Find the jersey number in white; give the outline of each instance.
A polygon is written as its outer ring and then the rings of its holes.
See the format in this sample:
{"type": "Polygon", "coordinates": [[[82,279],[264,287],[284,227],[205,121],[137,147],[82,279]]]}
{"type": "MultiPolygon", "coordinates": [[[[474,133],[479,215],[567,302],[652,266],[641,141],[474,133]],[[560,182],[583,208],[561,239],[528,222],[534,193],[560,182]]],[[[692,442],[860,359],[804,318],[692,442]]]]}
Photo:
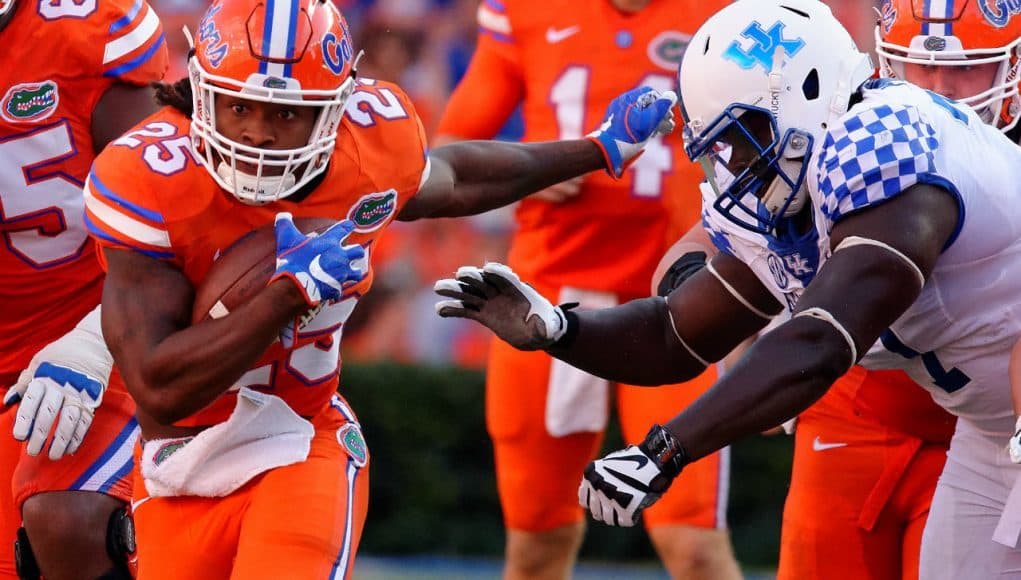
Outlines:
{"type": "MultiPolygon", "coordinates": [[[[583,136],[590,68],[581,66],[571,66],[564,70],[551,87],[549,99],[555,106],[555,113],[560,139],[577,139],[583,136]]],[[[673,168],[673,154],[670,146],[663,142],[662,136],[657,136],[649,141],[642,156],[637,159],[629,168],[633,175],[633,194],[645,198],[656,198],[662,194],[663,175],[673,168]]],[[[662,74],[648,74],[637,86],[648,86],[661,92],[673,89],[673,78],[662,74]]]]}
{"type": "Polygon", "coordinates": [[[31,267],[40,269],[60,265],[76,258],[81,254],[88,237],[84,224],[84,200],[81,183],[64,173],[51,168],[78,153],[67,121],[59,123],[10,137],[0,143],[0,159],[4,160],[5,170],[0,173],[0,232],[11,252],[31,267]]]}

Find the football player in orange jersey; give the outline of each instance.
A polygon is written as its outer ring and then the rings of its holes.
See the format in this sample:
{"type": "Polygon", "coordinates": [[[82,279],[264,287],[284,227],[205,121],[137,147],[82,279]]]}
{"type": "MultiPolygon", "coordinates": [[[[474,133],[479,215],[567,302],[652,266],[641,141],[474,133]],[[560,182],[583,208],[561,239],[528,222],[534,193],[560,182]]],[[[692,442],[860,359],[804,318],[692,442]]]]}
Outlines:
{"type": "Polygon", "coordinates": [[[610,117],[589,138],[538,144],[464,143],[426,152],[423,128],[407,96],[395,84],[355,78],[352,41],[341,14],[329,0],[222,0],[213,4],[200,22],[189,78],[159,89],[160,100],[170,105],[119,139],[98,157],[86,185],[86,221],[99,246],[108,272],[103,295],[103,327],[117,366],[111,381],[124,383],[135,399],[142,435],[134,495],[140,578],[348,577],[351,571],[366,512],[369,454],[351,407],[337,394],[340,340],[344,322],[372,281],[371,257],[375,241],[391,221],[473,214],[506,204],[554,183],[603,167],[619,176],[654,134],[672,129],[673,95],[646,88],[629,91],[610,103],[610,117]],[[220,252],[254,228],[276,222],[278,268],[270,284],[231,313],[219,304],[206,319],[192,325],[193,296],[220,252]],[[316,237],[302,235],[292,225],[291,216],[345,220],[316,237]]]}
{"type": "Polygon", "coordinates": [[[41,2],[0,0],[0,37],[7,65],[0,72],[0,154],[6,169],[0,177],[0,302],[5,306],[0,322],[0,392],[5,398],[0,423],[0,505],[0,578],[15,578],[15,537],[21,578],[37,578],[41,572],[47,578],[129,578],[126,554],[132,540],[123,508],[130,495],[131,448],[137,433],[133,404],[124,390],[105,390],[111,362],[100,334],[98,310],[103,275],[84,225],[81,189],[95,154],[111,140],[157,108],[147,84],[160,79],[168,64],[163,32],[156,14],[144,0],[88,0],[41,2]]]}
{"type": "MultiPolygon", "coordinates": [[[[696,2],[658,0],[484,0],[478,9],[479,43],[466,75],[453,94],[439,125],[437,143],[493,137],[520,102],[523,108],[526,142],[579,137],[601,112],[602,103],[618,91],[645,84],[669,89],[691,33],[726,1],[696,2]]],[[[584,535],[584,518],[577,502],[577,481],[602,442],[611,400],[615,403],[625,439],[639,440],[649,423],[663,420],[700,394],[716,377],[712,371],[686,384],[653,390],[608,382],[572,368],[542,352],[520,352],[499,341],[492,342],[487,368],[487,424],[494,446],[498,486],[506,531],[504,578],[568,578],[584,535]]],[[[620,180],[596,172],[540,192],[519,204],[508,263],[545,295],[586,307],[605,307],[647,295],[653,269],[670,239],[699,221],[699,168],[687,160],[677,134],[655,139],[620,180]]],[[[669,574],[676,578],[739,578],[725,525],[730,450],[725,450],[680,476],[688,480],[682,493],[670,493],[643,517],[651,539],[669,574]]]]}

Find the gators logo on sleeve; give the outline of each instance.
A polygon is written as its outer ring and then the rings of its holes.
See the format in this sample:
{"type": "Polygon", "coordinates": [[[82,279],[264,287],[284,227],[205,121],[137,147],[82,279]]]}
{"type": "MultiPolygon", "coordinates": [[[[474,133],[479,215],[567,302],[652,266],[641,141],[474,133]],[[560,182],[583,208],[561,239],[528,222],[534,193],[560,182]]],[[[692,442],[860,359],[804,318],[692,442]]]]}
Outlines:
{"type": "Polygon", "coordinates": [[[25,83],[12,86],[6,93],[0,103],[0,113],[7,121],[17,123],[34,122],[42,120],[50,116],[56,110],[59,99],[58,88],[54,81],[47,80],[40,83],[25,83]]]}
{"type": "Polygon", "coordinates": [[[397,203],[397,192],[393,188],[387,191],[372,193],[362,196],[349,212],[347,217],[355,223],[355,232],[366,233],[378,229],[395,211],[397,203]]]}

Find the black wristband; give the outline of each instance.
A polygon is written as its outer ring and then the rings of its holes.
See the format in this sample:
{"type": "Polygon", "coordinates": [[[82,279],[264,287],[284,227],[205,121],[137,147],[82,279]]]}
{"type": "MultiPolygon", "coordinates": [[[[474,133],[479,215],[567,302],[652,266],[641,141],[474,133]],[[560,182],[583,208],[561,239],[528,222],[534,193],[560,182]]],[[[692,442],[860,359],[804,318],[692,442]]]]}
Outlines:
{"type": "Polygon", "coordinates": [[[665,427],[655,424],[649,431],[645,439],[639,446],[659,467],[662,473],[671,479],[677,476],[687,464],[691,462],[687,453],[681,445],[665,427]]]}

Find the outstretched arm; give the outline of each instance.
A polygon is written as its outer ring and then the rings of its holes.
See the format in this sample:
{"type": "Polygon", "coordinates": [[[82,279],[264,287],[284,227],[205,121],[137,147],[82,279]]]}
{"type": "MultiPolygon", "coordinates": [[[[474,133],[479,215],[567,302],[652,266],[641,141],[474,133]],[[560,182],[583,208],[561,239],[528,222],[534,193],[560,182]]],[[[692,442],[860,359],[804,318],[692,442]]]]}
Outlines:
{"type": "Polygon", "coordinates": [[[958,209],[954,197],[938,187],[919,184],[890,201],[842,220],[834,227],[831,240],[832,249],[837,249],[801,297],[792,320],[758,339],[741,361],[707,393],[666,425],[693,459],[703,457],[741,437],[762,431],[797,415],[825,393],[829,386],[865,353],[884,331],[916,300],[941,251],[957,225],[958,209]],[[886,248],[871,244],[840,246],[844,239],[854,236],[886,244],[886,248]]]}
{"type": "Polygon", "coordinates": [[[714,258],[712,266],[695,273],[665,298],[657,297],[637,300],[609,309],[572,312],[567,306],[555,307],[501,264],[488,264],[482,269],[469,267],[460,269],[456,278],[437,282],[436,291],[449,299],[436,304],[440,316],[473,319],[488,327],[502,339],[520,350],[542,349],[578,368],[610,380],[645,385],[658,385],[687,380],[701,373],[707,365],[720,359],[744,339],[765,326],[770,317],[757,314],[748,308],[749,304],[760,312],[778,313],[781,307],[746,266],[730,256],[720,255],[714,258]],[[728,290],[717,276],[727,280],[740,299],[728,290]]]}
{"type": "Polygon", "coordinates": [[[401,210],[398,219],[408,221],[428,217],[454,217],[477,214],[510,204],[532,193],[565,180],[602,168],[618,178],[641,152],[648,141],[657,134],[671,132],[674,125],[672,109],[677,97],[670,91],[662,95],[646,87],[624,93],[611,103],[606,121],[586,139],[540,143],[518,144],[483,141],[460,142],[437,148],[430,155],[430,173],[418,192],[401,210]]]}
{"type": "Polygon", "coordinates": [[[954,197],[938,187],[918,184],[889,201],[845,218],[834,227],[831,240],[833,254],[803,294],[791,320],[759,338],[745,356],[705,394],[663,427],[655,425],[643,442],[589,464],[579,492],[579,499],[597,519],[613,525],[634,526],[642,509],[655,502],[686,463],[705,456],[742,437],[760,432],[800,413],[826,392],[830,385],[868,350],[882,332],[913,304],[957,224],[959,214],[954,197]]]}

